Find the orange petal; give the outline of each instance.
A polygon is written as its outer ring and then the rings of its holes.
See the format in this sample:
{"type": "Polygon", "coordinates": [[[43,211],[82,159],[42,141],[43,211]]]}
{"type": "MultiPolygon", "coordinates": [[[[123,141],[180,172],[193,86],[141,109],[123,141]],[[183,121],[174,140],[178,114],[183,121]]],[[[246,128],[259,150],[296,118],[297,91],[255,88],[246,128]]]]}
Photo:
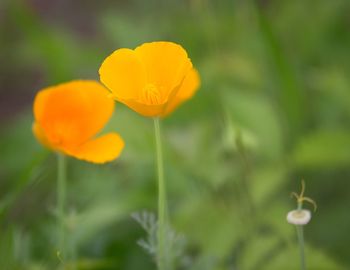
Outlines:
{"type": "Polygon", "coordinates": [[[90,140],[87,142],[77,147],[70,149],[62,149],[66,154],[74,157],[79,159],[95,163],[103,163],[111,161],[115,159],[120,156],[121,152],[124,147],[124,142],[120,136],[116,133],[109,133],[95,139],[90,140]]]}
{"type": "Polygon", "coordinates": [[[58,148],[82,144],[100,131],[111,117],[114,109],[114,101],[107,97],[108,91],[100,84],[94,81],[72,81],[70,82],[47,88],[39,92],[36,97],[34,103],[34,115],[36,123],[38,123],[49,144],[55,148],[58,148]]]}
{"type": "Polygon", "coordinates": [[[133,50],[127,49],[119,49],[106,58],[102,64],[99,70],[100,78],[101,82],[111,91],[113,96],[117,99],[138,99],[142,94],[142,90],[146,82],[146,75],[143,64],[142,64],[133,50]]]}
{"type": "Polygon", "coordinates": [[[145,43],[135,49],[135,52],[143,64],[144,64],[147,75],[147,83],[155,85],[160,92],[161,99],[162,103],[166,102],[174,89],[181,83],[190,68],[191,70],[192,64],[185,50],[180,45],[170,42],[152,42],[150,43],[145,43]]]}
{"type": "Polygon", "coordinates": [[[196,69],[192,68],[188,73],[179,89],[174,98],[171,99],[167,105],[163,114],[163,117],[169,114],[175,110],[180,104],[189,99],[193,96],[198,89],[200,85],[200,77],[198,72],[196,69]]]}
{"type": "Polygon", "coordinates": [[[33,133],[39,142],[45,146],[49,148],[53,148],[52,147],[48,141],[43,130],[38,123],[34,122],[32,126],[32,129],[33,133]]]}

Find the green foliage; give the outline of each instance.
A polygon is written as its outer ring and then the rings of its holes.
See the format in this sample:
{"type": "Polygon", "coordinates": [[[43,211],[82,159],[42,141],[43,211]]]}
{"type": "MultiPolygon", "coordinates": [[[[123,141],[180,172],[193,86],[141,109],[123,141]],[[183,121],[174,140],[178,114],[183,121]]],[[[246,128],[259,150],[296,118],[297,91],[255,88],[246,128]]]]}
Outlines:
{"type": "MultiPolygon", "coordinates": [[[[350,2],[345,0],[295,1],[216,1],[202,0],[180,1],[61,1],[67,6],[43,6],[45,1],[0,1],[0,20],[1,98],[14,95],[16,101],[8,106],[10,112],[1,118],[0,145],[0,268],[5,270],[88,269],[155,269],[154,259],[136,243],[143,238],[142,246],[152,251],[155,239],[150,228],[145,231],[131,218],[131,212],[156,212],[157,194],[152,120],[143,118],[117,103],[115,115],[105,130],[118,131],[127,143],[120,160],[100,166],[68,159],[68,205],[66,220],[69,242],[66,259],[58,257],[55,245],[57,235],[54,210],[56,199],[56,157],[36,143],[31,131],[31,100],[27,98],[25,106],[19,110],[19,96],[32,97],[38,88],[76,78],[98,79],[97,70],[103,58],[118,47],[133,47],[150,40],[170,40],[183,44],[201,75],[202,85],[195,97],[162,122],[164,134],[165,166],[172,229],[183,237],[177,247],[177,270],[231,270],[298,269],[299,263],[294,227],[286,222],[286,214],[296,206],[289,196],[290,192],[298,189],[301,178],[305,178],[308,195],[317,201],[319,209],[305,228],[307,265],[312,269],[338,270],[350,268],[348,252],[350,218],[348,212],[350,193],[350,79],[348,75],[350,67],[348,19],[350,2]],[[87,33],[78,29],[80,24],[89,27],[87,33]]],[[[146,220],[139,218],[142,226],[146,220]]]]}

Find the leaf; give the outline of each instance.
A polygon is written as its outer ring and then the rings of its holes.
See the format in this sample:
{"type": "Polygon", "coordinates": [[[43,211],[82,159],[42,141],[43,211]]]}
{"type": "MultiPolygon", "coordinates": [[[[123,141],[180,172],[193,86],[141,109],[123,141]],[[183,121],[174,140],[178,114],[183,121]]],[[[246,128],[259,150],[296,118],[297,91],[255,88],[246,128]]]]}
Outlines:
{"type": "MultiPolygon", "coordinates": [[[[261,270],[278,270],[282,269],[287,270],[294,270],[300,268],[299,251],[298,246],[295,246],[291,249],[280,249],[275,255],[271,261],[261,265],[261,270]]],[[[306,258],[306,266],[308,270],[345,270],[345,268],[335,262],[322,251],[310,246],[306,246],[305,254],[306,258]]]]}
{"type": "Polygon", "coordinates": [[[300,168],[313,169],[348,167],[350,164],[350,131],[346,130],[320,130],[303,137],[296,146],[293,157],[295,165],[300,168]]]}
{"type": "Polygon", "coordinates": [[[269,159],[275,159],[279,157],[282,151],[282,135],[280,125],[277,117],[277,113],[270,102],[262,96],[255,93],[244,93],[230,89],[230,91],[226,91],[224,95],[226,107],[235,126],[237,126],[247,130],[256,138],[258,153],[269,159]]]}

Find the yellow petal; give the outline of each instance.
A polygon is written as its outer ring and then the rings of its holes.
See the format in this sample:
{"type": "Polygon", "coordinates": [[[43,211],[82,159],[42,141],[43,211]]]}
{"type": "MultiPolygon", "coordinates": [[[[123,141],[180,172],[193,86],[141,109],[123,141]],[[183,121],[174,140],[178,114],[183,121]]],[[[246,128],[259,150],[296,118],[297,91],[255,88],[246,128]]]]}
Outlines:
{"type": "Polygon", "coordinates": [[[103,163],[111,161],[119,157],[124,147],[124,142],[120,136],[116,133],[109,133],[95,139],[90,140],[87,142],[77,147],[69,149],[62,149],[66,154],[74,157],[79,159],[95,163],[103,163]]]}
{"type": "Polygon", "coordinates": [[[114,109],[114,102],[107,97],[108,91],[100,84],[94,81],[72,81],[70,82],[47,88],[39,92],[36,97],[34,103],[34,113],[35,121],[40,127],[48,143],[53,147],[58,149],[62,147],[67,147],[81,144],[96,135],[104,126],[110,118],[114,109]]]}
{"type": "Polygon", "coordinates": [[[192,97],[198,89],[200,85],[200,77],[198,72],[196,69],[192,68],[188,73],[185,78],[183,82],[175,96],[170,100],[169,101],[162,116],[164,117],[172,112],[181,104],[192,97]]]}
{"type": "MultiPolygon", "coordinates": [[[[149,117],[154,117],[163,116],[165,110],[167,106],[167,103],[162,103],[158,104],[155,102],[154,104],[150,103],[142,103],[138,101],[140,100],[135,100],[131,99],[127,100],[120,99],[119,101],[123,103],[135,111],[144,116],[149,117]]],[[[177,93],[181,85],[178,85],[174,90],[169,97],[169,101],[172,100],[177,93]]]]}
{"type": "Polygon", "coordinates": [[[142,115],[148,117],[156,117],[162,115],[165,107],[165,104],[155,105],[151,105],[143,104],[133,100],[121,100],[119,101],[125,104],[133,110],[142,115]]]}
{"type": "Polygon", "coordinates": [[[146,75],[143,64],[142,64],[133,50],[127,49],[119,49],[106,58],[102,64],[99,70],[100,78],[101,82],[111,91],[113,96],[117,99],[138,99],[142,94],[142,90],[146,83],[146,75]]]}
{"type": "Polygon", "coordinates": [[[147,84],[154,85],[160,94],[159,104],[167,101],[172,92],[183,80],[185,76],[192,66],[191,62],[187,55],[186,51],[179,45],[171,42],[152,42],[150,43],[145,43],[135,49],[135,52],[143,64],[144,64],[147,75],[147,84]]]}

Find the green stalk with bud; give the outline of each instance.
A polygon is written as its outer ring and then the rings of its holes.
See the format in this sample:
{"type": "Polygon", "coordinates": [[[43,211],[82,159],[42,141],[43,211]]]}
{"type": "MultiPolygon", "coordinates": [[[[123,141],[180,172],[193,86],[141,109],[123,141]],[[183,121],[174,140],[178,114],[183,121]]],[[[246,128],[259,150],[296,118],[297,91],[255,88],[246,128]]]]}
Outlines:
{"type": "Polygon", "coordinates": [[[306,181],[302,180],[301,185],[302,185],[300,194],[295,193],[297,192],[292,192],[291,195],[296,198],[297,202],[297,209],[290,211],[287,215],[287,219],[288,223],[295,225],[296,227],[300,256],[300,270],[306,270],[305,250],[304,233],[303,227],[310,222],[311,218],[311,213],[308,209],[303,209],[303,202],[305,201],[311,203],[314,208],[315,212],[317,208],[315,201],[308,197],[304,197],[305,189],[305,182],[306,181]]]}

